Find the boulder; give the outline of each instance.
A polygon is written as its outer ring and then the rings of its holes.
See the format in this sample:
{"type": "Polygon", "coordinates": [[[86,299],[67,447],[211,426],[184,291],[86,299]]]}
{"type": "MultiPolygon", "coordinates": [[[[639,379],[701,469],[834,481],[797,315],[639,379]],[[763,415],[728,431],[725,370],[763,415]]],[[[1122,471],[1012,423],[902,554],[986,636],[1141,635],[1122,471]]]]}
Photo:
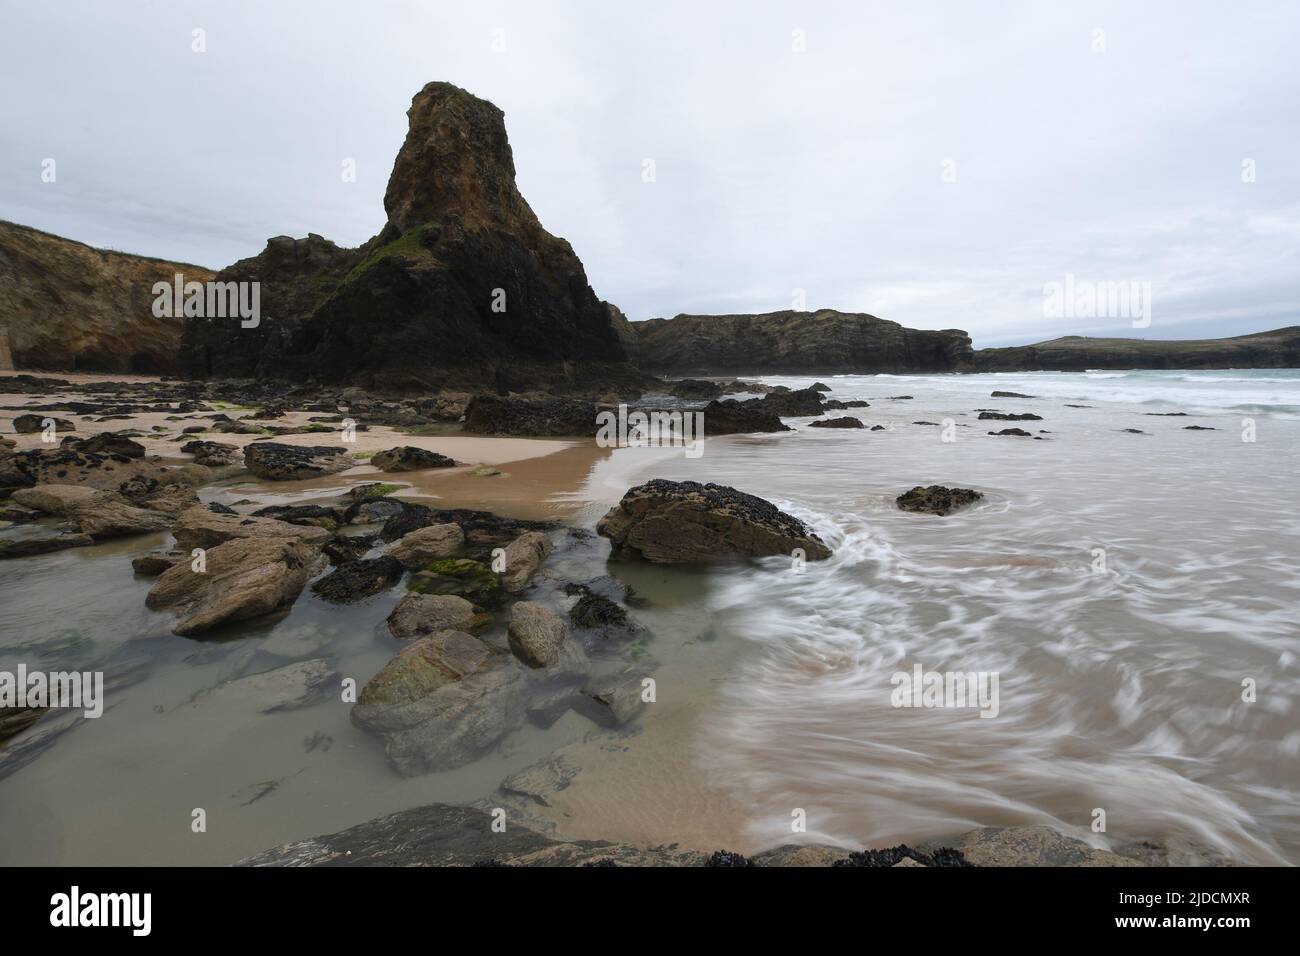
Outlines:
{"type": "Polygon", "coordinates": [[[800,548],[809,561],[828,558],[832,552],[804,523],[767,501],[726,486],[656,479],[630,489],[616,506],[597,523],[597,533],[610,539],[617,550],[639,556],[656,563],[690,563],[711,561],[727,555],[789,555],[800,548]]]}
{"type": "Polygon", "coordinates": [[[402,599],[388,616],[387,623],[390,632],[395,638],[406,640],[446,630],[460,631],[473,633],[491,626],[493,617],[481,608],[455,595],[431,595],[412,593],[402,599]]]}
{"type": "Polygon", "coordinates": [[[990,397],[997,398],[1017,398],[1028,399],[1036,397],[1034,396],[1020,393],[1012,391],[993,390],[990,397]]]}
{"type": "Polygon", "coordinates": [[[313,583],[312,591],[324,599],[334,603],[354,603],[379,593],[399,582],[405,570],[395,558],[385,555],[377,558],[353,560],[339,565],[325,577],[313,583]]]}
{"type": "Polygon", "coordinates": [[[205,440],[192,440],[181,446],[180,452],[193,455],[195,463],[209,467],[227,467],[241,463],[243,459],[243,452],[235,445],[205,440]]]}
{"type": "Polygon", "coordinates": [[[723,386],[713,381],[697,379],[682,379],[668,384],[668,394],[684,399],[716,399],[723,394],[723,386]]]}
{"type": "Polygon", "coordinates": [[[91,499],[72,508],[67,515],[78,531],[97,540],[128,535],[160,532],[169,529],[174,517],[164,512],[137,507],[117,492],[100,492],[91,499]]]}
{"type": "Polygon", "coordinates": [[[217,513],[199,505],[182,512],[172,530],[178,548],[187,551],[197,548],[211,548],[233,539],[244,538],[289,538],[316,545],[322,545],[331,538],[330,532],[321,528],[291,524],[272,518],[261,518],[236,514],[217,513]]]}
{"type": "Polygon", "coordinates": [[[348,457],[344,448],[329,446],[299,446],[268,442],[253,442],[244,448],[245,465],[254,475],[267,480],[299,480],[324,476],[343,471],[355,466],[357,462],[348,457]]]}
{"type": "Polygon", "coordinates": [[[427,469],[456,467],[457,462],[446,456],[416,446],[401,446],[374,454],[370,459],[370,464],[385,472],[400,472],[427,469]]]}
{"type": "Polygon", "coordinates": [[[755,399],[743,402],[733,399],[713,400],[702,410],[705,435],[719,435],[790,431],[775,412],[760,407],[755,399]]]}
{"type": "Polygon", "coordinates": [[[983,498],[983,493],[969,489],[933,485],[927,487],[917,486],[897,497],[896,502],[900,510],[944,516],[954,511],[967,506],[983,498]]]}
{"type": "Polygon", "coordinates": [[[812,387],[807,389],[771,392],[759,399],[750,399],[749,402],[764,410],[783,416],[810,416],[823,414],[823,398],[820,392],[812,387]]]}
{"type": "Polygon", "coordinates": [[[548,535],[535,531],[530,531],[518,537],[505,548],[505,570],[502,577],[502,586],[511,593],[520,593],[553,550],[553,545],[548,535]]]}
{"type": "Polygon", "coordinates": [[[145,450],[143,445],[123,435],[110,432],[105,432],[85,439],[65,438],[61,445],[83,453],[96,453],[110,455],[119,455],[129,458],[144,458],[145,450]]]}
{"type": "Polygon", "coordinates": [[[171,611],[179,616],[172,631],[184,636],[203,633],[221,624],[255,618],[292,605],[306,584],[319,557],[319,550],[304,542],[287,537],[241,537],[215,545],[207,551],[204,572],[195,572],[189,562],[178,563],[160,575],[147,596],[146,604],[150,609],[171,611]]]}
{"type": "Polygon", "coordinates": [[[477,395],[467,404],[462,431],[475,434],[537,437],[552,436],[593,436],[597,429],[596,415],[598,410],[594,403],[573,399],[557,398],[532,400],[528,399],[504,398],[492,395],[477,395]]]}
{"type": "Polygon", "coordinates": [[[15,432],[22,434],[40,433],[43,429],[45,420],[50,419],[55,423],[55,432],[75,431],[77,426],[73,422],[46,414],[23,414],[15,417],[13,423],[15,432]]]}
{"type": "Polygon", "coordinates": [[[416,640],[399,652],[365,685],[350,714],[353,723],[383,736],[389,761],[399,772],[409,775],[454,768],[472,760],[524,722],[525,689],[522,672],[501,659],[476,637],[449,629],[416,640]]]}
{"type": "Polygon", "coordinates": [[[100,493],[95,488],[85,485],[40,484],[30,488],[19,489],[12,493],[11,498],[18,503],[46,514],[62,516],[67,514],[74,508],[88,502],[100,493]]]}
{"type": "Polygon", "coordinates": [[[1008,428],[997,431],[992,431],[988,432],[989,435],[998,436],[1029,437],[1033,437],[1030,432],[1019,428],[1008,428]]]}
{"type": "Polygon", "coordinates": [[[464,545],[465,537],[459,525],[452,523],[430,525],[411,532],[389,545],[386,551],[408,569],[422,568],[434,560],[452,556],[464,545]]]}
{"type": "Polygon", "coordinates": [[[837,418],[813,421],[809,423],[810,427],[819,428],[838,429],[849,428],[861,429],[865,427],[864,423],[859,419],[855,417],[846,416],[837,418]]]}
{"type": "Polygon", "coordinates": [[[521,662],[532,668],[543,668],[559,662],[562,656],[567,638],[567,629],[563,621],[551,611],[536,602],[520,601],[511,607],[511,618],[508,628],[508,641],[512,651],[521,662]]]}

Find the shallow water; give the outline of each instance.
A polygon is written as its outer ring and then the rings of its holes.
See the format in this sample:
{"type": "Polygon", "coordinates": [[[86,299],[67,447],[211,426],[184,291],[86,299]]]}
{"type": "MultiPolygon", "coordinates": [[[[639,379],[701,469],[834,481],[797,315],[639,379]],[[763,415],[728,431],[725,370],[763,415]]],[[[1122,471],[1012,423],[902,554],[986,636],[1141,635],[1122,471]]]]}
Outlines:
{"type": "MultiPolygon", "coordinates": [[[[276,843],[338,829],[393,810],[435,801],[491,801],[502,778],[559,750],[581,771],[543,816],[557,834],[750,850],[799,838],[878,846],[986,825],[1048,823],[1098,843],[1142,838],[1193,841],[1242,862],[1300,861],[1300,721],[1296,721],[1300,651],[1300,512],[1294,503],[1300,464],[1300,371],[824,377],[838,399],[866,398],[872,407],[843,411],[887,430],[817,431],[709,440],[698,460],[669,448],[552,455],[549,500],[541,510],[588,528],[630,485],[651,476],[717,481],[769,498],[811,522],[836,553],[797,572],[786,557],[694,571],[607,560],[603,540],[565,549],[547,567],[568,580],[612,572],[649,602],[633,612],[650,629],[658,696],[632,734],[610,736],[572,712],[546,731],[527,726],[486,757],[456,771],[405,779],[386,766],[380,742],[353,727],[341,702],[263,716],[200,692],[226,679],[291,661],[326,656],[342,674],[368,679],[397,648],[379,629],[400,588],[358,607],[334,608],[306,592],[288,615],[214,643],[170,636],[167,617],[143,608],[150,581],[133,576],[128,559],[164,541],[163,535],[0,564],[0,668],[100,667],[110,684],[105,718],[81,721],[0,782],[0,863],[227,863],[276,843]],[[999,716],[982,720],[974,710],[893,708],[891,676],[919,664],[928,671],[998,672],[999,716]],[[977,506],[945,518],[900,513],[892,499],[915,484],[952,483],[985,492],[977,506]],[[1043,422],[976,422],[978,408],[1037,412],[1043,422]],[[985,434],[1009,426],[1050,432],[1038,441],[985,434]],[[194,807],[208,811],[208,833],[190,832],[194,807]],[[1037,399],[990,399],[993,388],[1037,394],[1037,399]],[[793,810],[805,811],[807,835],[791,834],[793,810]],[[1096,808],[1106,810],[1106,834],[1089,830],[1096,808]],[[1258,700],[1242,702],[1242,679],[1256,681],[1258,700]],[[1256,442],[1242,442],[1244,417],[1253,418],[1256,442]]],[[[504,513],[526,506],[506,481],[488,495],[504,513]]],[[[764,378],[772,384],[808,385],[812,379],[764,378]]]]}

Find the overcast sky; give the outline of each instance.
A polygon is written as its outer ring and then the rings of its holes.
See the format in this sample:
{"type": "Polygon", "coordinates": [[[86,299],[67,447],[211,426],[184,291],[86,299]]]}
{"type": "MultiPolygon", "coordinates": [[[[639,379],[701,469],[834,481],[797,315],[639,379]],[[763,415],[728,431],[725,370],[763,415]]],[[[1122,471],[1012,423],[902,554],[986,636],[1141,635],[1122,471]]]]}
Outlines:
{"type": "Polygon", "coordinates": [[[571,240],[597,293],[637,319],[686,313],[757,312],[790,308],[801,289],[808,307],[870,312],[916,328],[966,328],[980,345],[1016,344],[1067,334],[1119,333],[1157,338],[1234,334],[1300,323],[1300,4],[1289,2],[746,2],[459,2],[303,0],[0,0],[0,216],[98,246],[220,267],[261,250],[270,235],[319,233],[343,245],[360,245],[384,225],[382,198],[411,97],[427,80],[450,80],[504,109],[522,191],[549,231],[571,240]],[[1073,274],[1077,282],[1151,282],[1151,328],[1135,331],[1129,318],[1044,318],[1044,286],[1073,274]],[[343,159],[356,160],[356,182],[342,182],[343,159]],[[53,158],[57,181],[42,182],[42,160],[53,158]],[[206,52],[193,53],[193,30],[205,30],[206,52]],[[644,160],[654,160],[655,181],[643,181],[644,160]],[[1243,182],[1244,161],[1253,160],[1255,182],[1243,182]]]}

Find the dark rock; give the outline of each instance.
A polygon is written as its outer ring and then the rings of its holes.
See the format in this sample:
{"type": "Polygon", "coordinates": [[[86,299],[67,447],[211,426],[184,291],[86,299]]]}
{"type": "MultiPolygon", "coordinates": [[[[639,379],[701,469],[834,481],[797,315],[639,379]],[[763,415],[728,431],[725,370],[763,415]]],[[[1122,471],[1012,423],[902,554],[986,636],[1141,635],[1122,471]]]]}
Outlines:
{"type": "Polygon", "coordinates": [[[900,510],[918,513],[927,513],[943,516],[982,499],[983,494],[975,490],[934,485],[929,487],[917,486],[897,497],[896,502],[900,510]]]}
{"type": "Polygon", "coordinates": [[[821,560],[832,554],[819,537],[797,519],[764,500],[726,486],[655,479],[629,490],[617,506],[610,510],[597,524],[597,533],[609,538],[618,550],[639,555],[655,563],[682,563],[710,561],[729,554],[763,555],[788,555],[800,548],[808,560],[821,560]]]}
{"type": "Polygon", "coordinates": [[[992,431],[988,432],[989,435],[998,436],[1033,437],[1029,432],[1019,428],[1009,428],[998,431],[992,431]]]}
{"type": "Polygon", "coordinates": [[[855,428],[860,429],[865,427],[864,423],[858,418],[845,416],[845,417],[814,421],[809,423],[810,427],[819,428],[833,428],[831,429],[855,428]]]}
{"type": "Polygon", "coordinates": [[[721,385],[713,381],[697,379],[684,379],[669,383],[669,394],[682,399],[712,399],[720,397],[724,393],[721,385]]]}
{"type": "Polygon", "coordinates": [[[362,558],[372,547],[372,541],[362,536],[348,536],[340,535],[325,543],[322,547],[322,551],[332,564],[339,565],[362,558]]]}
{"type": "Polygon", "coordinates": [[[836,867],[895,867],[904,860],[911,860],[924,867],[968,867],[972,866],[959,851],[951,848],[940,847],[928,853],[914,849],[904,844],[884,849],[851,852],[848,856],[831,864],[836,867]]]}
{"type": "Polygon", "coordinates": [[[109,455],[119,455],[129,458],[143,458],[145,453],[144,446],[124,436],[109,432],[105,432],[83,440],[70,437],[63,440],[62,446],[83,453],[95,453],[109,455]]]}
{"type": "Polygon", "coordinates": [[[515,399],[477,394],[469,403],[465,412],[464,432],[484,435],[541,436],[591,436],[595,434],[597,408],[593,403],[563,398],[537,400],[515,399]]]}
{"type": "MultiPolygon", "coordinates": [[[[52,416],[33,414],[17,415],[13,420],[14,431],[20,434],[30,434],[42,432],[44,426],[44,421],[52,416]]],[[[56,432],[69,431],[75,431],[77,426],[73,422],[59,418],[53,418],[56,432]]]]}
{"type": "Polygon", "coordinates": [[[270,517],[293,524],[320,527],[330,531],[336,530],[341,522],[343,513],[341,509],[318,505],[295,505],[293,506],[267,506],[251,513],[256,517],[270,517]]]}
{"type": "Polygon", "coordinates": [[[1207,426],[1193,425],[1185,426],[1183,430],[1218,430],[1212,427],[1207,426]]]}
{"type": "Polygon", "coordinates": [[[345,448],[326,446],[302,446],[265,442],[248,444],[244,450],[245,465],[254,475],[267,480],[297,480],[325,476],[353,467],[358,463],[347,457],[345,448]]]}
{"type": "Polygon", "coordinates": [[[703,410],[703,425],[705,435],[719,435],[790,431],[775,412],[759,408],[754,402],[743,402],[732,399],[711,401],[703,410]]]}
{"type": "Polygon", "coordinates": [[[224,467],[234,465],[242,460],[242,451],[235,445],[204,440],[192,440],[181,446],[180,452],[193,455],[196,463],[209,467],[224,467]]]}
{"type": "Polygon", "coordinates": [[[390,555],[369,559],[359,559],[341,564],[330,573],[312,585],[312,591],[324,599],[336,603],[354,603],[381,592],[397,583],[405,572],[401,564],[390,555]]]}
{"type": "Polygon", "coordinates": [[[414,446],[402,446],[377,453],[371,457],[370,464],[386,472],[398,472],[427,469],[455,467],[457,463],[449,457],[414,446]]]}
{"type": "Polygon", "coordinates": [[[1022,421],[1035,421],[1042,420],[1042,417],[1032,413],[1015,414],[1013,413],[1003,413],[991,411],[984,411],[979,413],[978,420],[985,420],[1022,421]]]}
{"type": "Polygon", "coordinates": [[[990,397],[999,398],[1018,398],[1029,399],[1036,397],[1012,391],[1007,391],[993,390],[990,397]]]}

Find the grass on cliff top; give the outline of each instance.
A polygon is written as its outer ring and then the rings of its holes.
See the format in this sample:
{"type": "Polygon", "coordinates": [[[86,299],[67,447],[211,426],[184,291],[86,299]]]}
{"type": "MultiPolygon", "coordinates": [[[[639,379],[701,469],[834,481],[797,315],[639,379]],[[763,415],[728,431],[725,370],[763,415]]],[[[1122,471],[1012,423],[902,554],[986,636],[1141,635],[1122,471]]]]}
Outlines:
{"type": "Polygon", "coordinates": [[[381,261],[394,256],[405,257],[422,253],[424,239],[436,230],[435,226],[423,225],[411,229],[394,240],[376,249],[367,258],[352,269],[338,284],[340,288],[353,282],[381,261]]]}

